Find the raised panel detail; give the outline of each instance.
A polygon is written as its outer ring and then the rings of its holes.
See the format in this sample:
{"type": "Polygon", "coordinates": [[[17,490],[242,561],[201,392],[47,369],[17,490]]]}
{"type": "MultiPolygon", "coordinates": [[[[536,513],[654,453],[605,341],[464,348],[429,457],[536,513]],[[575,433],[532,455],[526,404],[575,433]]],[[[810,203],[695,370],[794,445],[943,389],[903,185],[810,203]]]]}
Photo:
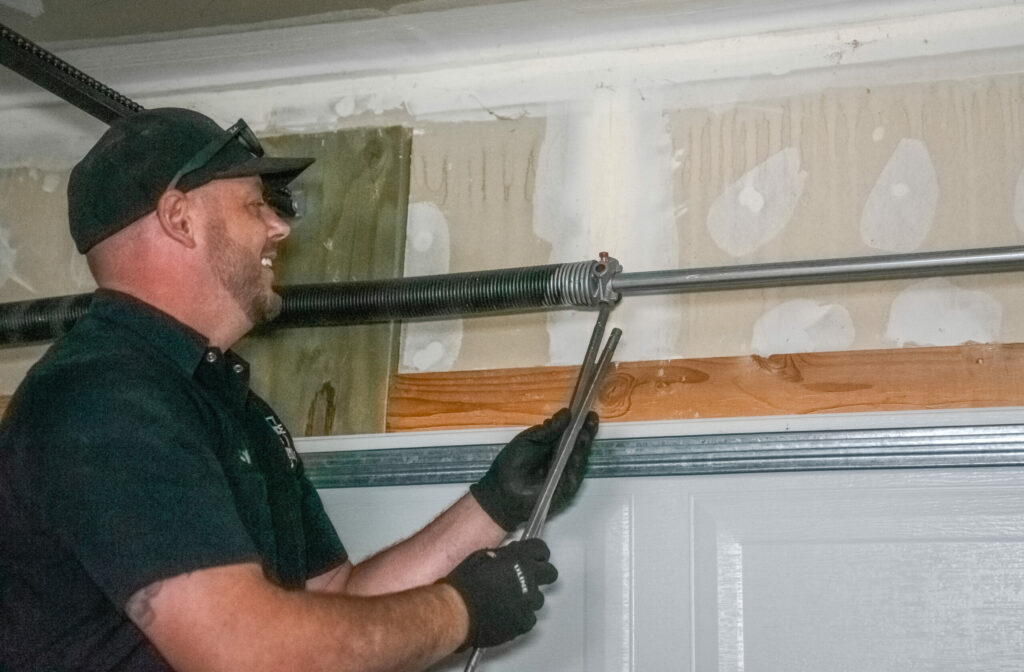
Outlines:
{"type": "Polygon", "coordinates": [[[767,488],[695,495],[695,540],[714,549],[697,547],[693,579],[700,595],[695,605],[701,636],[696,642],[700,669],[763,671],[786,670],[1017,670],[1024,655],[1024,495],[1018,487],[940,483],[923,489],[908,475],[906,485],[892,484],[898,474],[852,475],[822,474],[818,478],[764,479],[767,488]],[[819,484],[832,482],[839,488],[821,489],[819,484]],[[811,487],[793,490],[793,483],[811,487]]]}
{"type": "MultiPolygon", "coordinates": [[[[493,672],[552,670],[575,672],[747,672],[956,670],[969,672],[1019,670],[1024,659],[1024,468],[966,468],[587,479],[576,503],[546,526],[544,535],[560,573],[533,632],[509,645],[487,653],[480,667],[493,672]]],[[[320,493],[356,559],[411,533],[466,490],[463,484],[324,489],[320,493]]],[[[438,664],[433,672],[456,672],[465,666],[465,653],[438,664]]]]}

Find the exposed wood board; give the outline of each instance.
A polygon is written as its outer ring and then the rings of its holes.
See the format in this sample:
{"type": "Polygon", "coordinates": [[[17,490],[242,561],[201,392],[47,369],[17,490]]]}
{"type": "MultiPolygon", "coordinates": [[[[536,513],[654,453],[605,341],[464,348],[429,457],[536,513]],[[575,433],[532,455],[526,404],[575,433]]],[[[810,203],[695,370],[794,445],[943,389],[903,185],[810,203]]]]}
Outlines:
{"type": "MultiPolygon", "coordinates": [[[[607,377],[596,408],[606,421],[634,421],[820,413],[996,407],[1024,405],[1024,344],[1017,343],[776,355],[769,357],[731,357],[620,363],[607,377]]],[[[387,431],[442,429],[531,424],[567,404],[576,373],[575,367],[538,367],[530,368],[397,375],[392,382],[387,414],[387,431]]]]}
{"type": "MultiPolygon", "coordinates": [[[[1014,344],[780,355],[767,358],[738,357],[619,363],[607,382],[597,406],[605,421],[639,421],[853,412],[910,411],[941,409],[1024,406],[1024,344],[1014,344]]],[[[532,423],[566,403],[576,373],[573,367],[531,368],[396,375],[388,395],[387,430],[392,431],[519,426],[532,423]]],[[[10,397],[0,396],[0,411],[5,408],[10,397]]],[[[295,426],[298,435],[305,422],[295,426]]]]}

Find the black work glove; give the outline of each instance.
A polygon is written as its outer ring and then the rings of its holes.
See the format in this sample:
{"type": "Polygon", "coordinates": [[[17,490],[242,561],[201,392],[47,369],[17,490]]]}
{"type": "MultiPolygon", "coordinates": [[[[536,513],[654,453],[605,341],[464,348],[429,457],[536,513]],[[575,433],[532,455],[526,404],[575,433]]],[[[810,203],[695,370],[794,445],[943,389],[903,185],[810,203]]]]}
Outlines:
{"type": "Polygon", "coordinates": [[[537,619],[534,612],[543,606],[544,598],[538,586],[553,583],[557,577],[557,569],[547,561],[551,553],[542,539],[536,538],[514,542],[501,548],[477,551],[471,554],[450,573],[447,580],[462,597],[469,615],[469,634],[464,646],[489,647],[509,641],[533,628],[537,619]]]}
{"type": "MultiPolygon", "coordinates": [[[[541,425],[534,426],[521,432],[504,447],[480,481],[470,486],[470,492],[488,515],[506,531],[511,531],[528,519],[541,492],[552,460],[560,439],[570,422],[570,410],[563,408],[541,425]]],[[[554,494],[548,515],[554,515],[567,507],[582,483],[584,472],[598,426],[598,415],[590,411],[584,422],[554,494]]]]}

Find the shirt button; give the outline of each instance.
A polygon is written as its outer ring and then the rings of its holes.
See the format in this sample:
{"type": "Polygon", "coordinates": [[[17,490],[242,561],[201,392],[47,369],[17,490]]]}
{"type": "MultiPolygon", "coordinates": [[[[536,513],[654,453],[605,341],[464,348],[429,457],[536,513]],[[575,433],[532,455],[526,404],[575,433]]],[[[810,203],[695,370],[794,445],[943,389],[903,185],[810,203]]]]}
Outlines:
{"type": "Polygon", "coordinates": [[[217,361],[217,354],[211,351],[207,352],[205,358],[208,363],[213,363],[217,361]]]}
{"type": "Polygon", "coordinates": [[[235,364],[232,368],[234,372],[235,373],[241,375],[244,371],[244,366],[240,364],[235,364]]]}

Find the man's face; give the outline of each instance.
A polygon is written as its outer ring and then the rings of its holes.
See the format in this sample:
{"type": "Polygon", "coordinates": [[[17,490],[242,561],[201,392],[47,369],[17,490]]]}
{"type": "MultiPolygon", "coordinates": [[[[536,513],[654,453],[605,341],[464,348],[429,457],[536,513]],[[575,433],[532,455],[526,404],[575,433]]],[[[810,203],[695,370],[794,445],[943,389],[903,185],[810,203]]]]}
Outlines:
{"type": "Polygon", "coordinates": [[[209,263],[219,281],[254,325],[268,321],[280,314],[281,298],[272,290],[273,274],[272,266],[278,244],[288,235],[289,227],[264,200],[262,184],[260,178],[239,178],[220,181],[219,214],[209,219],[207,253],[209,263]]]}

